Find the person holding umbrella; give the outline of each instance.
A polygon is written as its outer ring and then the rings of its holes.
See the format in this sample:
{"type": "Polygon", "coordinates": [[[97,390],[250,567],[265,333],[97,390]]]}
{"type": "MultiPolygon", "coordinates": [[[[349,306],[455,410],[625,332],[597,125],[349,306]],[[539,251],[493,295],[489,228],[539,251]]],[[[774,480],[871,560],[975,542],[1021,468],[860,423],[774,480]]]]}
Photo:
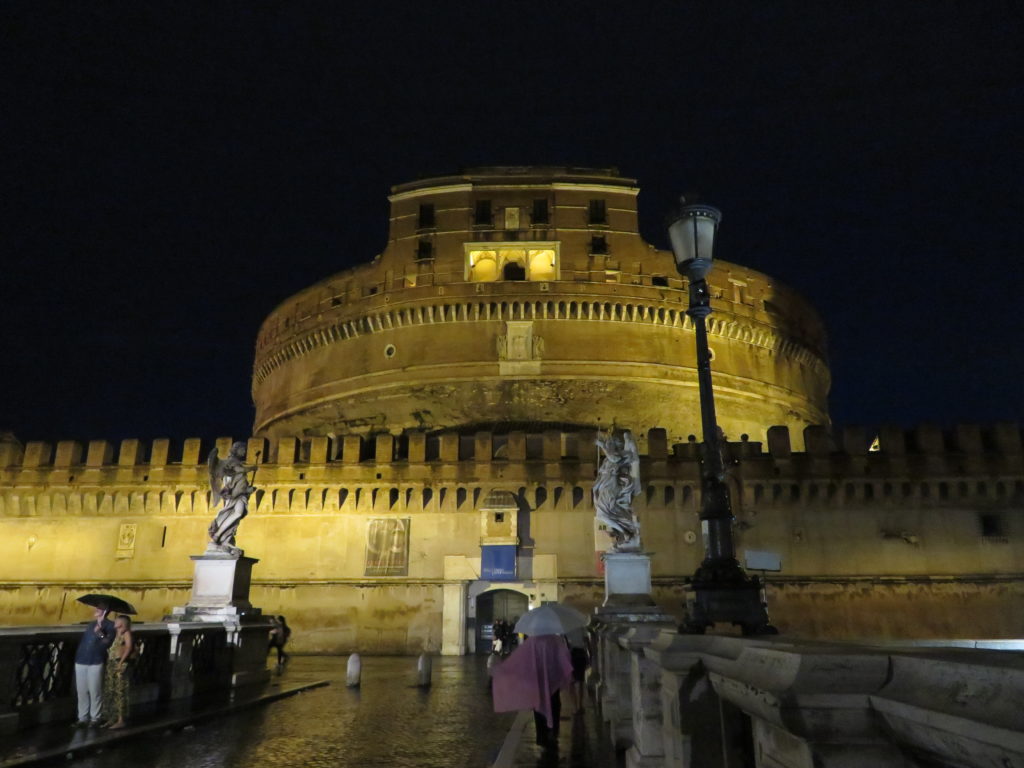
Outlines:
{"type": "Polygon", "coordinates": [[[572,684],[572,667],[569,649],[563,634],[586,624],[587,618],[573,609],[557,603],[549,603],[528,612],[516,622],[515,631],[528,636],[506,660],[493,669],[493,700],[496,713],[528,709],[533,709],[536,729],[536,744],[552,748],[557,747],[560,713],[560,690],[572,684]]]}
{"type": "Polygon", "coordinates": [[[99,725],[101,721],[103,672],[108,650],[115,638],[115,624],[107,617],[111,610],[135,614],[135,609],[123,600],[107,595],[88,594],[80,597],[78,601],[93,608],[93,619],[84,629],[76,651],[75,662],[75,676],[78,707],[75,727],[81,728],[99,725]]]}

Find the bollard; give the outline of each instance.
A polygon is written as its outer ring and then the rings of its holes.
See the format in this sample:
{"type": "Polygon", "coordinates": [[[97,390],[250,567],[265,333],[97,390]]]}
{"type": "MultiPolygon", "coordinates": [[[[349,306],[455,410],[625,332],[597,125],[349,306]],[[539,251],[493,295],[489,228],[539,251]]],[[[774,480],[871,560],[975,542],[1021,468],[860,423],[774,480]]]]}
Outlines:
{"type": "Polygon", "coordinates": [[[346,680],[347,687],[354,688],[360,687],[361,681],[361,659],[358,653],[354,653],[349,656],[347,663],[346,680]]]}
{"type": "Polygon", "coordinates": [[[417,687],[431,687],[431,682],[432,664],[431,657],[423,653],[418,659],[417,664],[417,687]]]}

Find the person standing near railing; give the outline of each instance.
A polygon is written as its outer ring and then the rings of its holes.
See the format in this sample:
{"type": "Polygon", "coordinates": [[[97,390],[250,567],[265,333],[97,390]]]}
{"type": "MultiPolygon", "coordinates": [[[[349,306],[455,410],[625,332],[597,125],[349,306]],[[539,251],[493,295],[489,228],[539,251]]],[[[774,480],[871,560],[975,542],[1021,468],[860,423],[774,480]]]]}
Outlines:
{"type": "Polygon", "coordinates": [[[75,673],[78,708],[78,717],[75,726],[81,728],[99,725],[101,721],[102,691],[103,671],[108,649],[114,640],[115,634],[115,624],[107,618],[108,612],[105,608],[93,608],[94,620],[87,625],[79,642],[75,658],[75,673]]]}
{"type": "Polygon", "coordinates": [[[125,727],[128,710],[128,664],[135,656],[130,617],[121,614],[115,621],[115,637],[109,649],[103,694],[104,702],[103,710],[107,721],[103,727],[111,729],[120,729],[125,727]]]}

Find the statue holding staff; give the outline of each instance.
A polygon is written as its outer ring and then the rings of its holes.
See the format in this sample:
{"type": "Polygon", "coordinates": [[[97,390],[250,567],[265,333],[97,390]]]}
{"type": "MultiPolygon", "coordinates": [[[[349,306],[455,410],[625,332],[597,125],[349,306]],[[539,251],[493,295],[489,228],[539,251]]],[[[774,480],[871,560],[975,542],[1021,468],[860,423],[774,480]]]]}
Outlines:
{"type": "Polygon", "coordinates": [[[223,501],[223,505],[210,525],[208,531],[212,548],[234,555],[240,555],[243,551],[235,546],[235,536],[241,520],[248,514],[248,498],[256,489],[251,483],[248,473],[253,472],[252,482],[254,482],[257,466],[244,464],[247,450],[246,443],[240,441],[233,444],[227,456],[221,460],[216,447],[211,450],[208,460],[210,479],[212,506],[223,501]]]}
{"type": "Polygon", "coordinates": [[[632,509],[632,501],[641,491],[639,472],[639,456],[636,444],[630,432],[616,430],[599,436],[596,442],[604,454],[593,488],[593,497],[598,519],[606,525],[609,534],[613,540],[611,551],[640,551],[639,521],[632,509]]]}

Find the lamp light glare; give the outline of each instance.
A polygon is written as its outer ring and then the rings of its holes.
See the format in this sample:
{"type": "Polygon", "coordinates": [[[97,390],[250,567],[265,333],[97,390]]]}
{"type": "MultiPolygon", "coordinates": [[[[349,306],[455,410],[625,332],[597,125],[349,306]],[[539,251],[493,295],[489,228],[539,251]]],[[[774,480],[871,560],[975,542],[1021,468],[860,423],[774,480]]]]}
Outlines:
{"type": "Polygon", "coordinates": [[[685,200],[668,228],[674,256],[679,271],[687,274],[692,278],[703,278],[710,269],[713,257],[714,238],[721,219],[721,213],[718,209],[708,205],[686,205],[685,200]]]}

